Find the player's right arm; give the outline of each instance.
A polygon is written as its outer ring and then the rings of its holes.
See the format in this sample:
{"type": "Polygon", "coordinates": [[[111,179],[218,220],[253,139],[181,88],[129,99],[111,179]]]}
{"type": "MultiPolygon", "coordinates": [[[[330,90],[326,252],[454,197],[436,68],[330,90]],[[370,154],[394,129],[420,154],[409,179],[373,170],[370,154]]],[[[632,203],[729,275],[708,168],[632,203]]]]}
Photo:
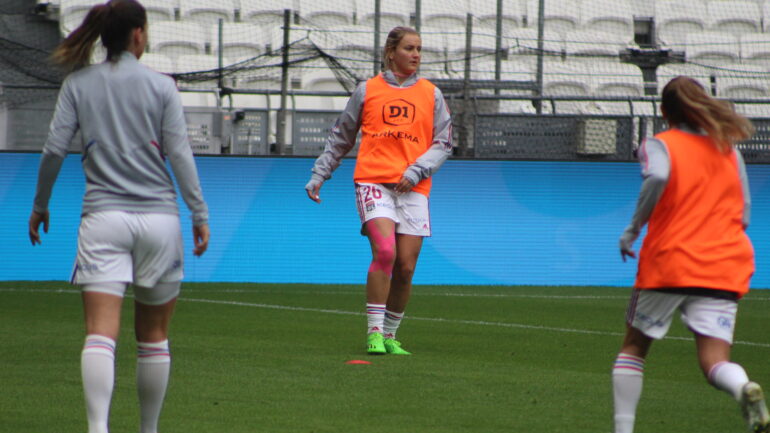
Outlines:
{"type": "Polygon", "coordinates": [[[362,82],[353,92],[344,110],[335,123],[330,132],[323,152],[316,160],[312,169],[311,179],[305,187],[308,198],[320,204],[320,189],[324,181],[330,179],[332,173],[340,164],[342,159],[355,145],[357,135],[361,125],[361,116],[364,99],[366,92],[366,82],[362,82]]]}
{"type": "Polygon", "coordinates": [[[668,182],[671,166],[670,160],[666,146],[661,140],[654,138],[647,138],[639,149],[639,159],[642,169],[643,180],[636,207],[635,212],[630,223],[626,228],[620,238],[620,247],[621,257],[625,262],[626,256],[636,257],[632,245],[639,235],[642,227],[647,223],[668,182]]]}
{"type": "Polygon", "coordinates": [[[72,88],[72,81],[68,78],[64,82],[58,96],[53,118],[50,125],[48,136],[41,155],[36,191],[33,203],[33,209],[28,223],[29,236],[33,245],[40,243],[39,227],[42,223],[44,232],[48,232],[49,215],[48,206],[54,185],[68,151],[68,147],[78,128],[77,114],[74,95],[72,88]]]}

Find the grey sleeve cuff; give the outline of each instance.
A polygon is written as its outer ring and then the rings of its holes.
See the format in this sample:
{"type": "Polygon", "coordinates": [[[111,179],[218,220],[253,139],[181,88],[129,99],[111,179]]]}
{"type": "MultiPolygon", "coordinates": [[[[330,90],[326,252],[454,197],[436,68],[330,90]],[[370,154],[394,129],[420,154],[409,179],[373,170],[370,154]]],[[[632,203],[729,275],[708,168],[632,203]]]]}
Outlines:
{"type": "Polygon", "coordinates": [[[208,212],[206,211],[207,212],[196,213],[192,215],[193,226],[200,226],[206,224],[208,224],[208,212]]]}
{"type": "Polygon", "coordinates": [[[420,175],[419,169],[413,165],[413,166],[408,167],[406,171],[403,173],[403,177],[407,179],[414,185],[415,185],[422,179],[420,175]]]}

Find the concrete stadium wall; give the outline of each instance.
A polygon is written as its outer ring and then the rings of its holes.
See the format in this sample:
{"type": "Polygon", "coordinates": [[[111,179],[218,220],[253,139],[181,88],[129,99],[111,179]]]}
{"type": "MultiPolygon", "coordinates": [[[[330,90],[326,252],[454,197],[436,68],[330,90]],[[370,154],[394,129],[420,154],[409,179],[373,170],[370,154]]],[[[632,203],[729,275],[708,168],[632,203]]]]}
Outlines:
{"type": "MultiPolygon", "coordinates": [[[[604,163],[450,160],[435,176],[431,202],[433,237],[426,240],[414,280],[418,284],[551,285],[592,285],[631,286],[635,274],[636,262],[622,263],[616,241],[632,214],[641,179],[636,163],[604,163]]],[[[182,204],[186,257],[186,281],[341,283],[363,284],[371,257],[367,240],[359,234],[359,223],[353,197],[352,171],[355,161],[347,159],[321,190],[322,205],[308,200],[303,189],[314,160],[306,158],[198,157],[197,161],[205,195],[211,210],[212,241],[208,252],[201,258],[192,257],[189,215],[182,204]]],[[[39,154],[1,153],[0,158],[0,202],[7,219],[0,227],[0,236],[6,243],[0,252],[0,280],[67,280],[72,269],[84,182],[78,155],[68,156],[54,190],[51,206],[51,227],[41,246],[31,247],[26,226],[35,187],[39,154]]],[[[748,229],[756,250],[757,271],[751,285],[756,288],[770,288],[770,165],[748,166],[753,198],[753,225],[748,229]]]]}

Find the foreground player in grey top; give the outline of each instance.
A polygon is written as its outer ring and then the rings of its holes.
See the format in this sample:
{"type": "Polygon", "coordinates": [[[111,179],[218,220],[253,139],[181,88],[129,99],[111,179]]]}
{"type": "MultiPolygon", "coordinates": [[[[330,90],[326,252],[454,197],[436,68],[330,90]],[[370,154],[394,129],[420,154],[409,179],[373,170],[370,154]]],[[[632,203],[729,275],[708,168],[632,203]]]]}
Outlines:
{"type": "Polygon", "coordinates": [[[40,243],[39,225],[47,232],[49,220],[48,204],[52,189],[72,138],[79,128],[85,143],[81,159],[87,181],[78,239],[77,261],[72,281],[82,286],[86,331],[86,338],[81,360],[89,433],[107,433],[109,411],[115,374],[115,349],[120,327],[120,312],[126,286],[133,282],[135,298],[135,326],[138,354],[136,371],[141,417],[141,433],[156,433],[170,370],[168,329],[182,278],[183,252],[178,209],[174,185],[164,163],[167,157],[176,178],[183,198],[193,216],[194,254],[199,256],[206,251],[209,239],[208,210],[203,198],[191,149],[187,140],[186,127],[179,95],[172,79],[150,70],[137,62],[147,43],[146,10],[134,0],[115,0],[92,7],[81,25],[61,43],[54,53],[54,60],[73,71],[63,84],[41,159],[37,190],[29,223],[29,236],[33,245],[40,243]],[[93,45],[99,36],[107,50],[107,62],[88,67],[93,45]]]}

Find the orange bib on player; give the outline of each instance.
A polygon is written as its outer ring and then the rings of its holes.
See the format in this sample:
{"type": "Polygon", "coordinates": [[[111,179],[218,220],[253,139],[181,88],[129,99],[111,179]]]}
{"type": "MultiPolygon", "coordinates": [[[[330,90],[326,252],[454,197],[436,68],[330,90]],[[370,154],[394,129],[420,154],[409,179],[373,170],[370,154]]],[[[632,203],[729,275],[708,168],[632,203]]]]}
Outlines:
{"type": "Polygon", "coordinates": [[[742,297],[749,289],[749,281],[754,271],[754,254],[752,245],[742,226],[744,203],[736,153],[723,154],[713,144],[710,138],[673,129],[656,135],[666,146],[671,162],[671,168],[668,183],[648,222],[648,233],[644,240],[640,253],[636,287],[640,289],[685,287],[709,288],[736,292],[742,297]]]}
{"type": "MultiPolygon", "coordinates": [[[[354,181],[360,183],[399,183],[404,171],[432,146],[434,122],[434,85],[425,79],[419,79],[414,85],[404,88],[397,88],[390,85],[379,75],[367,81],[361,119],[362,138],[354,172],[354,181]]],[[[420,181],[412,190],[428,196],[431,188],[431,178],[420,181]]]]}

